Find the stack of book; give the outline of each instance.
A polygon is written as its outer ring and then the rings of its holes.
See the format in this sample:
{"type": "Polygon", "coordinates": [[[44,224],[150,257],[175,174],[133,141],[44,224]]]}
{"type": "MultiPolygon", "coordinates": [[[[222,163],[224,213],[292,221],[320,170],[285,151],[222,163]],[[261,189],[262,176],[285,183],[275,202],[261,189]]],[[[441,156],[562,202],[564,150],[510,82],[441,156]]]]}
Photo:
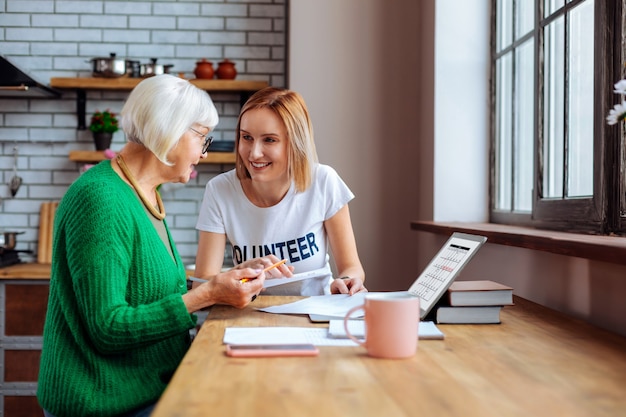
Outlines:
{"type": "Polygon", "coordinates": [[[496,324],[501,322],[500,313],[503,306],[513,304],[513,288],[488,280],[480,280],[478,281],[456,281],[452,283],[436,310],[436,323],[451,324],[496,324]]]}

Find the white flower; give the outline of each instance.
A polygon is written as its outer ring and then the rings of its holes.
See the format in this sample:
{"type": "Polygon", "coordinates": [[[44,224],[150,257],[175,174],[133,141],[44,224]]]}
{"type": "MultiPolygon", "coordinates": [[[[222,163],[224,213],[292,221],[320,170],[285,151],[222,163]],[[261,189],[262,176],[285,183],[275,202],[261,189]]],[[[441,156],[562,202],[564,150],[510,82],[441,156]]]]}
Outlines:
{"type": "Polygon", "coordinates": [[[622,101],[620,104],[616,104],[612,110],[610,110],[609,114],[606,119],[609,125],[613,125],[626,118],[626,101],[622,101]]]}
{"type": "Polygon", "coordinates": [[[626,93],[626,79],[622,79],[614,85],[615,88],[614,93],[625,95],[626,93]]]}

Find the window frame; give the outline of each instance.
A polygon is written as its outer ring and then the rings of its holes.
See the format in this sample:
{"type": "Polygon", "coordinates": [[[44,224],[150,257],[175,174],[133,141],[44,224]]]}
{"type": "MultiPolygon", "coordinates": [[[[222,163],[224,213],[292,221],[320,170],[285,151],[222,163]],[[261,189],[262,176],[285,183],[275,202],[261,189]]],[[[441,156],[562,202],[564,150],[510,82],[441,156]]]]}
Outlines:
{"type": "MultiPolygon", "coordinates": [[[[553,20],[580,4],[583,0],[571,0],[546,19],[542,19],[544,0],[535,0],[534,49],[535,58],[534,73],[534,136],[533,141],[534,169],[532,207],[532,213],[519,213],[495,209],[497,180],[496,159],[497,140],[496,77],[497,58],[507,50],[496,52],[497,0],[492,0],[491,24],[490,133],[490,222],[564,231],[597,234],[626,233],[626,217],[621,214],[626,209],[626,197],[624,193],[624,161],[626,152],[621,144],[623,126],[608,126],[605,117],[617,101],[612,85],[623,77],[622,57],[624,53],[622,43],[622,27],[624,20],[622,13],[626,0],[594,0],[594,131],[593,181],[594,193],[592,197],[559,199],[543,199],[543,192],[543,76],[544,28],[553,20]]],[[[522,43],[528,36],[513,41],[513,45],[522,43]]]]}

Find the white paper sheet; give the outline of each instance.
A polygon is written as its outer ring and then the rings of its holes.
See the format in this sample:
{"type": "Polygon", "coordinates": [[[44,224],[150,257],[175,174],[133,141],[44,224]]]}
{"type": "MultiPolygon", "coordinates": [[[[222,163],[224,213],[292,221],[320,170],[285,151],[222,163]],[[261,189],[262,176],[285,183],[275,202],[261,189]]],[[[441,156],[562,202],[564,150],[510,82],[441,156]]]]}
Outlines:
{"type": "MultiPolygon", "coordinates": [[[[362,292],[351,296],[344,294],[335,294],[329,295],[313,296],[291,303],[256,309],[258,310],[270,313],[285,314],[316,314],[340,317],[344,317],[351,308],[358,306],[363,305],[365,296],[368,292],[362,292]]],[[[350,317],[362,317],[364,313],[360,310],[350,317]]]]}
{"type": "MultiPolygon", "coordinates": [[[[419,323],[418,332],[418,339],[444,339],[444,333],[431,321],[423,321],[419,323]]],[[[329,331],[328,333],[329,337],[334,338],[344,339],[348,337],[345,331],[343,320],[331,320],[329,323],[329,331]]],[[[365,325],[364,321],[356,320],[350,320],[348,323],[348,329],[353,336],[357,338],[365,338],[365,325]]]]}
{"type": "Polygon", "coordinates": [[[328,274],[329,272],[328,268],[322,268],[310,271],[297,274],[295,274],[291,277],[277,278],[270,278],[265,280],[264,284],[264,288],[268,288],[289,283],[321,276],[328,274]]]}
{"type": "Polygon", "coordinates": [[[337,339],[328,337],[328,328],[298,327],[229,327],[225,329],[223,344],[296,344],[311,343],[317,346],[356,346],[358,344],[349,339],[337,339]]]}
{"type": "MultiPolygon", "coordinates": [[[[270,278],[265,280],[264,284],[264,288],[268,288],[290,283],[302,280],[309,279],[326,275],[330,273],[328,268],[322,268],[314,270],[297,274],[295,274],[291,277],[270,278]]],[[[208,281],[206,279],[194,277],[193,276],[188,278],[192,281],[203,283],[208,281]]]]}
{"type": "MultiPolygon", "coordinates": [[[[296,327],[229,327],[225,329],[223,344],[298,344],[311,343],[317,346],[357,346],[358,344],[346,337],[343,331],[344,337],[332,337],[328,328],[296,327]]],[[[419,339],[443,339],[444,335],[433,322],[421,322],[419,329],[419,339]]],[[[354,325],[355,337],[359,332],[358,326],[362,329],[363,321],[350,321],[349,325],[352,332],[354,325]]],[[[341,321],[341,327],[343,330],[343,321],[341,321]]],[[[361,334],[365,333],[361,330],[361,334]]]]}

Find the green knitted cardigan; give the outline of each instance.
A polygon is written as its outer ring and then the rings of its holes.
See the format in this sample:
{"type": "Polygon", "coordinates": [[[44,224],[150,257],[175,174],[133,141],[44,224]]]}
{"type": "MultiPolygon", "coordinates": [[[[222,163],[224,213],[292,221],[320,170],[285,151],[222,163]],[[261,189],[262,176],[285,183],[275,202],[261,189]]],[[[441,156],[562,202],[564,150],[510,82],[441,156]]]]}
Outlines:
{"type": "Polygon", "coordinates": [[[188,348],[190,342],[188,330],[196,325],[197,317],[187,312],[181,296],[187,291],[185,270],[166,223],[165,225],[175,261],[163,243],[136,193],[114,172],[108,159],[89,169],[71,185],[59,205],[55,216],[49,301],[44,332],[37,396],[41,406],[56,416],[112,416],[121,414],[156,401],[162,393],[188,348]]]}

